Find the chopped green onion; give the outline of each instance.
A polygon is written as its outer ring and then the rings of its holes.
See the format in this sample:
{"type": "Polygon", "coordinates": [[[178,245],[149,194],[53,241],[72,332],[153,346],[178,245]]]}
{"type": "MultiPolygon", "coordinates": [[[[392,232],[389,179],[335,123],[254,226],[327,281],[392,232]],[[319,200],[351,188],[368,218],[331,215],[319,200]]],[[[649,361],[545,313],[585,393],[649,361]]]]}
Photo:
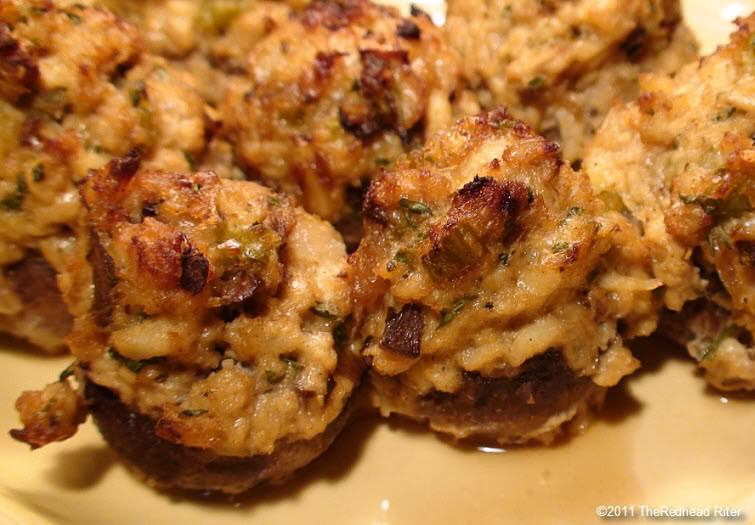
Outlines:
{"type": "Polygon", "coordinates": [[[199,416],[208,412],[208,410],[204,409],[186,409],[188,410],[183,410],[180,414],[183,416],[190,417],[194,417],[199,416]]]}
{"type": "Polygon", "coordinates": [[[407,209],[411,212],[417,214],[428,213],[426,214],[432,215],[432,211],[430,207],[422,202],[414,201],[404,198],[399,199],[399,205],[407,209]]]}
{"type": "Polygon", "coordinates": [[[725,339],[732,337],[739,331],[739,327],[736,325],[730,325],[714,338],[709,344],[704,353],[700,356],[699,361],[708,360],[713,359],[718,348],[725,339]]]}

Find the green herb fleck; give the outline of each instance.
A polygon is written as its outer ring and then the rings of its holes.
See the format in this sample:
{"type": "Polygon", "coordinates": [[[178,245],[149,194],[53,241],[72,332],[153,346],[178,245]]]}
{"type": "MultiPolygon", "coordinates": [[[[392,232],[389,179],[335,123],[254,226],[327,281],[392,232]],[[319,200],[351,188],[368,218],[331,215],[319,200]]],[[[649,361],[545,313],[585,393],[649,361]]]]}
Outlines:
{"type": "Polygon", "coordinates": [[[188,152],[184,151],[182,153],[191,171],[195,171],[196,167],[196,166],[195,162],[193,158],[188,152]]]}
{"type": "Polygon", "coordinates": [[[129,97],[131,102],[134,107],[138,106],[140,102],[144,97],[146,93],[146,88],[143,81],[138,81],[133,88],[128,91],[129,97]]]}
{"type": "Polygon", "coordinates": [[[731,117],[736,111],[736,107],[731,107],[721,111],[714,116],[713,121],[717,122],[724,121],[731,117]]]}
{"type": "Polygon", "coordinates": [[[45,172],[43,164],[39,163],[32,170],[32,180],[35,182],[41,182],[45,177],[45,172]]]}
{"type": "Polygon", "coordinates": [[[193,183],[192,186],[192,190],[197,193],[200,193],[202,189],[202,186],[198,183],[193,183]]]}
{"type": "Polygon", "coordinates": [[[500,265],[504,266],[508,266],[512,257],[514,253],[514,251],[510,252],[503,252],[498,255],[498,260],[500,265]]]}
{"type": "Polygon", "coordinates": [[[281,381],[285,376],[285,372],[281,373],[277,373],[271,370],[265,370],[265,376],[269,384],[275,384],[281,381]]]}
{"type": "Polygon", "coordinates": [[[396,262],[407,265],[410,264],[413,259],[413,254],[409,252],[404,250],[400,250],[395,254],[394,259],[396,262]]]}
{"type": "Polygon", "coordinates": [[[125,367],[134,373],[138,374],[146,365],[158,363],[164,359],[163,357],[157,357],[141,360],[133,360],[123,356],[117,352],[113,347],[108,350],[108,355],[113,359],[123,363],[125,367]]]}
{"type": "Polygon", "coordinates": [[[625,213],[629,211],[619,194],[615,192],[605,190],[600,192],[598,196],[603,202],[605,206],[608,211],[615,211],[621,213],[625,213]]]}
{"type": "Polygon", "coordinates": [[[562,252],[566,250],[570,247],[570,243],[569,242],[565,242],[561,241],[563,242],[558,242],[553,245],[551,249],[551,250],[553,254],[557,254],[562,252]]]}
{"type": "Polygon", "coordinates": [[[334,320],[338,318],[338,316],[334,314],[327,310],[323,303],[318,302],[310,308],[310,312],[319,317],[330,320],[334,320]]]}
{"type": "Polygon", "coordinates": [[[298,371],[304,368],[304,365],[295,360],[295,359],[284,356],[280,356],[280,360],[286,363],[289,367],[289,368],[295,370],[293,371],[298,371]]]}
{"type": "Polygon", "coordinates": [[[66,16],[75,24],[80,24],[82,20],[82,18],[78,15],[69,11],[65,11],[66,16]]]}
{"type": "Polygon", "coordinates": [[[61,382],[63,381],[70,376],[71,376],[75,373],[74,368],[73,366],[69,366],[60,373],[59,377],[59,381],[61,382]]]}
{"type": "Polygon", "coordinates": [[[732,337],[738,333],[739,329],[738,325],[730,325],[713,339],[709,344],[704,353],[700,356],[699,361],[708,360],[713,359],[718,348],[725,339],[732,337]]]}
{"type": "Polygon", "coordinates": [[[544,87],[545,85],[545,79],[543,76],[539,75],[534,77],[528,82],[527,87],[530,89],[540,89],[544,87]]]}
{"type": "Polygon", "coordinates": [[[399,199],[399,205],[404,208],[413,213],[417,214],[421,214],[425,213],[431,215],[432,215],[432,211],[430,207],[422,202],[414,201],[404,198],[399,199]]]}
{"type": "Polygon", "coordinates": [[[692,196],[680,193],[679,198],[681,202],[687,205],[699,205],[706,214],[712,215],[721,203],[721,199],[710,198],[703,195],[698,195],[692,196]]]}
{"type": "Polygon", "coordinates": [[[571,207],[568,212],[564,219],[561,220],[559,224],[562,225],[569,221],[571,218],[580,215],[583,211],[584,210],[580,207],[571,207]]]}
{"type": "Polygon", "coordinates": [[[346,324],[345,322],[339,322],[333,327],[332,335],[334,342],[334,347],[341,347],[347,342],[348,338],[348,334],[346,324]]]}
{"type": "Polygon", "coordinates": [[[188,410],[183,410],[180,414],[183,416],[190,417],[194,417],[199,416],[208,412],[208,410],[204,409],[186,409],[188,410]]]}
{"type": "Polygon", "coordinates": [[[0,201],[0,204],[6,209],[10,211],[17,211],[21,209],[21,206],[28,189],[26,181],[22,175],[19,175],[15,191],[7,193],[0,201]]]}
{"type": "Polygon", "coordinates": [[[729,237],[721,226],[715,226],[709,231],[707,238],[707,242],[709,246],[712,251],[717,252],[720,250],[720,244],[723,244],[727,249],[731,249],[731,243],[729,237]]]}
{"type": "Polygon", "coordinates": [[[476,295],[468,295],[454,301],[450,307],[450,308],[442,310],[441,314],[443,316],[441,321],[440,328],[444,327],[452,321],[464,308],[469,301],[475,300],[478,296],[476,295]]]}
{"type": "Polygon", "coordinates": [[[391,162],[389,159],[385,158],[379,158],[375,160],[375,163],[380,166],[388,166],[391,162]]]}

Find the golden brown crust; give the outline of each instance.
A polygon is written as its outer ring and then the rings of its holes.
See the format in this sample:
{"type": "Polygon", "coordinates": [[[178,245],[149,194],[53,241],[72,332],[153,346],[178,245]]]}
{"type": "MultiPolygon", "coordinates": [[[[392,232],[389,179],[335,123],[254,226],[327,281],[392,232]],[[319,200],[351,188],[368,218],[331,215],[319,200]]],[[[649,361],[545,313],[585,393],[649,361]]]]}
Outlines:
{"type": "Polygon", "coordinates": [[[353,351],[347,261],[343,244],[333,227],[293,206],[291,199],[252,182],[221,179],[209,171],[190,175],[140,169],[139,153],[133,152],[90,174],[80,189],[84,207],[76,253],[67,272],[66,299],[77,317],[67,343],[82,365],[86,379],[113,391],[125,405],[155,421],[154,434],[176,445],[199,448],[215,455],[242,457],[273,454],[278,442],[310,440],[339,416],[362,374],[361,362],[353,351]]]}
{"type": "Polygon", "coordinates": [[[316,2],[278,27],[256,44],[249,55],[248,76],[233,81],[221,112],[226,129],[240,159],[251,175],[296,197],[307,210],[333,222],[344,219],[357,210],[348,208],[347,191],[360,186],[382,166],[391,162],[428,133],[450,120],[449,98],[456,85],[458,67],[455,54],[442,41],[440,30],[424,17],[403,17],[394,9],[375,5],[365,0],[344,0],[333,2],[316,2]]]}
{"type": "Polygon", "coordinates": [[[639,365],[623,345],[622,338],[650,332],[655,327],[656,307],[651,292],[659,283],[647,276],[647,256],[630,221],[595,198],[585,177],[561,162],[557,145],[534,134],[531,129],[502,112],[493,112],[465,119],[397,162],[393,170],[383,174],[372,183],[364,204],[364,239],[350,259],[355,269],[353,299],[365,342],[362,353],[377,389],[373,400],[385,413],[396,412],[428,420],[433,427],[461,437],[478,434],[507,443],[539,434],[546,434],[575,415],[578,409],[639,365]],[[531,414],[515,389],[523,382],[543,382],[531,414]]]}
{"type": "MultiPolygon", "coordinates": [[[[617,100],[631,101],[638,95],[637,76],[646,71],[672,72],[696,58],[696,45],[690,31],[680,24],[680,6],[678,0],[613,0],[597,2],[589,0],[551,1],[527,0],[451,0],[445,30],[448,41],[461,53],[464,79],[485,110],[505,105],[513,115],[529,124],[539,133],[560,143],[565,159],[571,162],[582,158],[583,150],[607,112],[617,100]]],[[[464,101],[459,100],[459,108],[465,112],[464,101]]]]}
{"type": "Polygon", "coordinates": [[[340,415],[328,425],[324,431],[310,439],[294,440],[282,439],[277,442],[272,453],[241,457],[218,455],[209,450],[185,446],[159,437],[155,421],[122,403],[114,393],[106,388],[87,382],[85,389],[87,401],[95,423],[105,439],[133,470],[150,484],[161,489],[178,489],[195,492],[215,491],[230,494],[239,494],[247,491],[262,482],[277,484],[283,482],[292,476],[296,470],[305,466],[325,451],[331,444],[349,420],[351,403],[347,403],[340,415]]]}
{"type": "Polygon", "coordinates": [[[79,425],[85,421],[88,411],[88,407],[81,395],[73,389],[64,376],[59,382],[50,384],[40,391],[24,391],[16,401],[16,409],[19,413],[24,428],[11,430],[10,434],[14,439],[27,443],[34,449],[55,441],[61,441],[69,438],[75,433],[79,425]]]}
{"type": "Polygon", "coordinates": [[[0,277],[0,311],[4,330],[26,337],[35,344],[51,349],[63,347],[60,337],[70,319],[60,307],[54,278],[64,273],[72,253],[80,204],[77,187],[90,171],[135,148],[141,151],[144,164],[154,163],[172,169],[185,169],[193,158],[199,159],[206,143],[202,98],[191,89],[189,76],[174,69],[163,60],[143,53],[137,29],[104,10],[77,3],[4,1],[0,10],[0,121],[0,164],[0,268],[10,269],[30,254],[39,254],[54,273],[38,272],[50,290],[33,289],[38,298],[50,297],[49,326],[41,326],[37,334],[31,333],[44,322],[35,312],[40,305],[28,308],[29,300],[18,293],[7,277],[0,277]]]}
{"type": "Polygon", "coordinates": [[[737,21],[740,27],[728,45],[720,47],[715,53],[683,68],[674,77],[658,74],[641,77],[642,94],[636,102],[612,111],[589,149],[584,168],[598,190],[615,194],[625,208],[643,227],[643,241],[652,255],[653,274],[663,282],[662,298],[669,309],[680,312],[687,301],[704,298],[715,308],[728,312],[728,322],[712,322],[715,316],[704,315],[698,319],[701,330],[687,342],[690,354],[700,360],[703,348],[722,337],[721,356],[699,361],[713,385],[729,389],[736,385],[750,390],[755,387],[750,375],[755,359],[751,345],[739,343],[731,330],[752,334],[755,329],[755,269],[752,256],[755,243],[754,213],[755,193],[755,152],[752,136],[754,122],[751,90],[753,65],[752,40],[755,33],[755,16],[737,21]],[[718,334],[709,331],[720,324],[718,334]]]}

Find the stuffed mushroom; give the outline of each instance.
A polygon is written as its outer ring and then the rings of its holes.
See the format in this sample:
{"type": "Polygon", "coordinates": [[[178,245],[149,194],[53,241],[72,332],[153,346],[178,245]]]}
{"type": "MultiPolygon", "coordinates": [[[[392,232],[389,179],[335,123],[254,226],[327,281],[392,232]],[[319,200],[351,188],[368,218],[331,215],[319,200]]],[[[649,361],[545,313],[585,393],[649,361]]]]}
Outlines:
{"type": "Polygon", "coordinates": [[[374,403],[384,415],[397,413],[428,422],[433,429],[461,438],[473,437],[505,444],[534,440],[548,443],[571,420],[600,404],[605,390],[639,366],[622,340],[652,332],[656,325],[657,307],[652,292],[660,283],[648,275],[648,254],[630,220],[594,197],[587,178],[561,161],[558,145],[534,134],[526,125],[497,110],[478,117],[463,118],[451,130],[437,135],[423,147],[398,161],[392,171],[383,174],[371,185],[363,208],[365,237],[351,260],[355,268],[354,297],[356,318],[362,324],[363,356],[370,368],[374,403]]]}
{"type": "Polygon", "coordinates": [[[755,129],[755,95],[751,87],[753,82],[755,16],[738,21],[740,27],[727,46],[670,76],[659,74],[647,75],[641,79],[642,94],[636,102],[612,110],[588,151],[584,166],[597,190],[607,195],[643,226],[643,240],[652,254],[653,275],[663,282],[662,298],[669,311],[682,313],[673,316],[671,335],[682,342],[704,370],[707,381],[722,390],[755,389],[755,351],[752,334],[755,329],[755,212],[751,203],[755,203],[755,147],[752,140],[755,129]]]}
{"type": "Polygon", "coordinates": [[[191,87],[187,74],[175,70],[162,59],[143,54],[136,29],[106,11],[62,2],[40,1],[23,2],[7,1],[0,3],[0,132],[0,276],[0,327],[50,352],[63,349],[62,340],[72,323],[55,283],[73,249],[75,224],[81,206],[76,185],[86,177],[88,170],[103,167],[111,159],[139,147],[145,164],[156,163],[168,169],[185,170],[191,160],[200,156],[205,146],[205,116],[201,98],[191,87]]]}
{"type": "Polygon", "coordinates": [[[279,482],[323,452],[346,422],[351,398],[363,370],[352,348],[349,268],[343,243],[333,227],[293,206],[290,199],[251,182],[222,180],[209,171],[190,175],[139,169],[139,157],[135,151],[90,176],[81,188],[84,206],[77,255],[68,272],[64,289],[76,321],[67,341],[76,361],[72,368],[81,386],[78,392],[57,382],[43,391],[23,393],[18,406],[26,427],[13,435],[35,447],[71,435],[85,403],[103,435],[132,468],[157,487],[241,493],[262,481],[279,482]],[[60,395],[69,401],[50,405],[50,410],[68,406],[66,413],[39,413],[37,400],[60,395]]]}

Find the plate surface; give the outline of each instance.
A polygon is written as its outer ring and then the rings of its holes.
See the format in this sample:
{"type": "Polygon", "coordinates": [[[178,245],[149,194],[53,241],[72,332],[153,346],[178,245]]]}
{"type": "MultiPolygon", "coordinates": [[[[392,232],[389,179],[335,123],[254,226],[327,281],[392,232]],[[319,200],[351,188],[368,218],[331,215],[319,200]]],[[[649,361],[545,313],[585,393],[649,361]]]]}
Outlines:
{"type": "MultiPolygon", "coordinates": [[[[716,505],[740,511],[739,523],[755,523],[755,396],[732,397],[708,389],[681,350],[661,340],[644,340],[633,346],[645,367],[609,393],[605,413],[581,435],[551,448],[519,448],[486,452],[456,447],[408,422],[361,419],[347,429],[330,450],[290,484],[276,489],[265,489],[254,498],[234,505],[182,499],[154,492],[131,477],[89,423],[70,441],[32,452],[3,433],[0,438],[0,523],[32,525],[177,523],[186,524],[283,524],[306,523],[379,525],[525,523],[606,523],[595,513],[599,505],[634,506],[634,522],[644,522],[642,506],[716,510],[716,505]]],[[[21,390],[37,388],[56,378],[70,358],[46,358],[0,339],[0,369],[5,373],[0,388],[0,428],[6,430],[19,425],[12,404],[21,390]]],[[[684,1],[685,14],[707,54],[727,39],[733,18],[755,9],[755,0],[736,2],[684,1]]],[[[437,11],[438,1],[430,0],[417,4],[437,11]]]]}

